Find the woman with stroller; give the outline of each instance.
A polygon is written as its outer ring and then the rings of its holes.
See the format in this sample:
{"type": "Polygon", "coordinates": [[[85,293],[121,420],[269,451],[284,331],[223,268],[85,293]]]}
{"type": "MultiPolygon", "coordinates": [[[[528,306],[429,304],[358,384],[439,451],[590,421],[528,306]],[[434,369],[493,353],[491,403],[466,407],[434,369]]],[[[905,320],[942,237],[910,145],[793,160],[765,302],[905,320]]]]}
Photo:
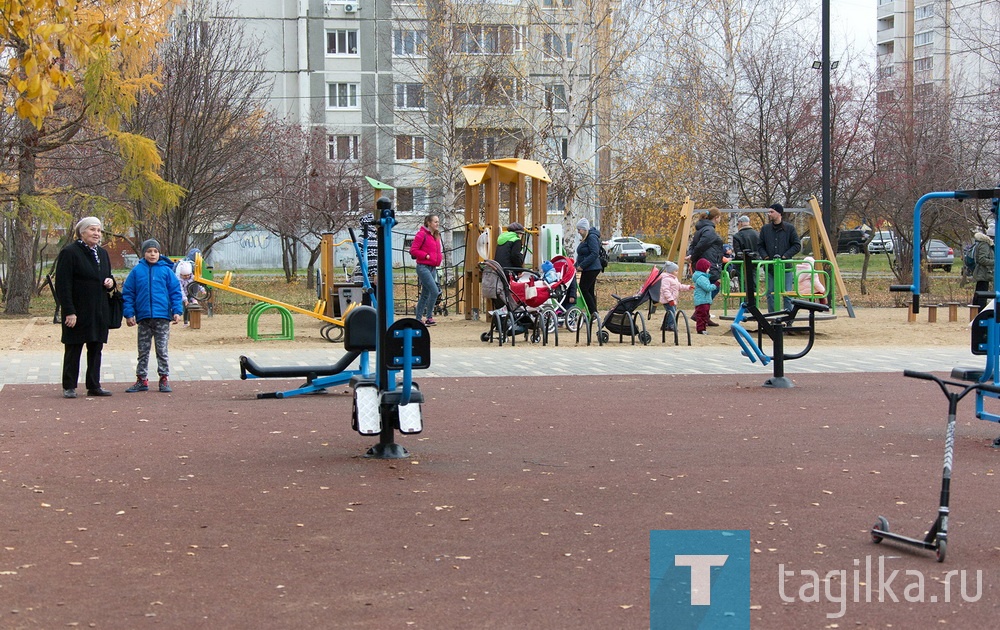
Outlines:
{"type": "Polygon", "coordinates": [[[588,219],[584,218],[578,221],[576,227],[581,240],[577,248],[576,257],[576,268],[582,272],[579,284],[579,290],[592,317],[597,313],[596,290],[596,280],[602,269],[598,251],[602,246],[598,230],[591,226],[588,219]]]}
{"type": "Polygon", "coordinates": [[[420,292],[415,311],[415,317],[427,326],[432,326],[436,324],[433,318],[434,309],[440,290],[437,283],[437,270],[443,259],[443,253],[440,230],[439,231],[440,220],[438,215],[431,214],[426,216],[423,225],[418,231],[410,248],[410,255],[416,262],[416,273],[420,287],[420,292]]]}

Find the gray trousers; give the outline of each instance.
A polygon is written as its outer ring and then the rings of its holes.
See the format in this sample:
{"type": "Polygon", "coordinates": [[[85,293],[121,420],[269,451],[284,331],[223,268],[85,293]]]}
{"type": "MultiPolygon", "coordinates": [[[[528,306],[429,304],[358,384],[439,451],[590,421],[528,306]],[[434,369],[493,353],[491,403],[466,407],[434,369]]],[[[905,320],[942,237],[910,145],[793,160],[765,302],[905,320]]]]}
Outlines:
{"type": "Polygon", "coordinates": [[[168,356],[168,348],[171,320],[150,318],[142,320],[137,322],[138,332],[137,344],[138,348],[138,356],[136,372],[137,378],[146,379],[148,372],[148,363],[151,347],[154,342],[157,362],[157,371],[160,377],[165,377],[169,375],[168,356]]]}

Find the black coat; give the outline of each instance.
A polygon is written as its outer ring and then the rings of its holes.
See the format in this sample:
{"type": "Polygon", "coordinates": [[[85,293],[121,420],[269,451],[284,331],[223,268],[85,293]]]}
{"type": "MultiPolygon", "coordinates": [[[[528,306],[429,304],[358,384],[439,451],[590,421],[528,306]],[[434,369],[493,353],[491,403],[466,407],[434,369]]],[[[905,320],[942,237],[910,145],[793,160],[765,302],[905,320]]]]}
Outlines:
{"type": "Polygon", "coordinates": [[[784,259],[792,259],[801,249],[801,243],[794,226],[785,220],[778,224],[768,223],[761,228],[759,235],[758,255],[762,259],[767,260],[779,256],[784,259]]]}
{"type": "Polygon", "coordinates": [[[110,313],[108,291],[103,285],[105,279],[112,277],[110,259],[107,251],[99,246],[97,250],[100,263],[95,260],[91,250],[79,240],[64,247],[56,261],[55,293],[62,312],[62,327],[61,342],[65,344],[81,344],[91,342],[107,343],[108,338],[110,313]],[[76,325],[72,328],[65,326],[65,318],[70,315],[77,315],[76,325]]]}
{"type": "Polygon", "coordinates": [[[708,259],[716,276],[722,265],[723,249],[723,242],[716,230],[715,222],[706,218],[699,220],[696,224],[696,231],[689,246],[688,253],[691,257],[692,270],[700,258],[708,259]]]}
{"type": "Polygon", "coordinates": [[[503,268],[522,268],[524,264],[524,255],[520,238],[506,241],[505,243],[497,247],[494,258],[503,268]]]}
{"type": "Polygon", "coordinates": [[[759,239],[759,235],[757,231],[749,227],[746,227],[736,232],[733,236],[733,247],[737,259],[742,260],[744,252],[748,252],[754,257],[758,256],[759,239]]]}

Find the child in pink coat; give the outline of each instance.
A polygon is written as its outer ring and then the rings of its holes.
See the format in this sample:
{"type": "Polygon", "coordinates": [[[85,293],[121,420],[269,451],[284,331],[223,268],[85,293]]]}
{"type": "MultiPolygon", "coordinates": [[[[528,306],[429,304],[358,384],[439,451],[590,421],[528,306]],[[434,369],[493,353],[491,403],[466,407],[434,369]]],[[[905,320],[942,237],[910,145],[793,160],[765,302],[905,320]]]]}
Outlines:
{"type": "Polygon", "coordinates": [[[678,271],[678,265],[671,261],[667,261],[664,266],[660,284],[660,289],[659,302],[665,305],[665,312],[661,329],[665,331],[673,331],[676,327],[676,306],[680,290],[691,290],[692,286],[681,283],[676,275],[678,271]]]}
{"type": "MultiPolygon", "coordinates": [[[[798,289],[798,294],[804,297],[808,297],[820,295],[825,295],[826,289],[820,277],[821,274],[815,272],[814,267],[815,259],[807,255],[803,260],[803,262],[796,265],[796,270],[798,289]]],[[[822,304],[826,304],[826,298],[823,297],[818,300],[822,304]]]]}

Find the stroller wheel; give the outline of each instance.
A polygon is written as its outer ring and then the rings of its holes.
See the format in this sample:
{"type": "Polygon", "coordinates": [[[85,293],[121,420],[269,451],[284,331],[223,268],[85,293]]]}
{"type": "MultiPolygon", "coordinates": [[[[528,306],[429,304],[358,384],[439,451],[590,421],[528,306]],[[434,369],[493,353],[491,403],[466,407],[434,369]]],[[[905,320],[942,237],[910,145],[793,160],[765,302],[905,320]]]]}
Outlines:
{"type": "Polygon", "coordinates": [[[649,345],[652,340],[651,334],[647,331],[643,330],[638,335],[639,341],[644,345],[649,345]]]}
{"type": "Polygon", "coordinates": [[[608,332],[603,330],[598,332],[597,337],[600,344],[608,343],[610,336],[608,332]]]}
{"type": "Polygon", "coordinates": [[[566,327],[569,331],[574,332],[578,330],[582,316],[582,312],[576,308],[572,308],[566,313],[565,320],[566,327]]]}
{"type": "Polygon", "coordinates": [[[491,337],[490,333],[486,332],[483,332],[480,337],[482,342],[490,342],[491,340],[490,336],[491,337]]]}

